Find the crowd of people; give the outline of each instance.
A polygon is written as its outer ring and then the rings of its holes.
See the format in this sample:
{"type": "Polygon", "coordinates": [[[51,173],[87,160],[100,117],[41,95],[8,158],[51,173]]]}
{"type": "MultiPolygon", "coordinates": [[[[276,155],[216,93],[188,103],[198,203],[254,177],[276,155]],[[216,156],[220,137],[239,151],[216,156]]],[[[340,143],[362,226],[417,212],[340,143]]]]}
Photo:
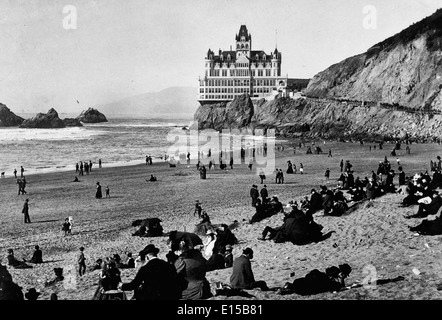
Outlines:
{"type": "MultiPolygon", "coordinates": [[[[183,299],[187,300],[206,299],[213,296],[206,273],[219,269],[232,268],[228,284],[217,284],[216,294],[238,294],[243,290],[258,289],[266,291],[279,289],[279,294],[290,294],[295,293],[304,295],[330,291],[338,291],[345,287],[344,279],[351,273],[351,267],[347,264],[331,267],[322,272],[315,269],[302,278],[298,279],[279,288],[269,288],[265,280],[255,280],[250,261],[254,258],[254,250],[249,247],[245,248],[236,258],[232,251],[239,241],[227,224],[213,224],[207,212],[200,201],[196,199],[192,217],[202,219],[196,225],[193,233],[173,230],[165,234],[158,218],[151,218],[138,221],[131,224],[140,228],[132,235],[144,237],[154,237],[167,236],[170,249],[164,261],[158,257],[160,250],[152,244],[147,245],[134,259],[131,252],[126,252],[127,260],[123,263],[118,253],[103,259],[96,260],[90,267],[89,271],[99,270],[97,288],[92,299],[97,300],[127,300],[126,292],[133,291],[133,298],[139,300],[172,300],[183,299]],[[138,269],[132,281],[123,283],[120,270],[125,268],[138,269]]],[[[336,187],[320,185],[318,190],[314,189],[299,202],[291,200],[285,206],[276,195],[270,197],[265,181],[267,177],[261,169],[259,176],[263,185],[260,191],[255,183],[250,190],[251,204],[255,211],[248,222],[255,223],[282,212],[282,223],[277,226],[265,226],[258,239],[262,241],[272,240],[276,243],[291,242],[295,245],[302,245],[325,240],[332,233],[322,234],[323,227],[314,221],[314,215],[321,212],[327,216],[341,216],[349,212],[356,203],[373,200],[387,193],[406,192],[401,204],[405,207],[418,205],[418,213],[404,217],[408,219],[422,218],[437,214],[442,206],[442,198],[436,189],[442,187],[442,161],[440,157],[430,163],[431,176],[427,171],[408,178],[398,160],[398,175],[386,157],[379,164],[378,169],[362,179],[358,175],[355,179],[353,166],[349,160],[342,159],[339,164],[341,173],[336,187]],[[397,188],[394,177],[398,178],[397,188]]],[[[39,246],[35,246],[35,252],[30,260],[15,258],[13,249],[8,249],[8,265],[14,268],[32,268],[32,264],[43,263],[43,256],[39,246]]],[[[409,229],[424,234],[436,234],[442,231],[442,223],[437,218],[435,222],[424,221],[419,225],[409,229]]],[[[80,247],[77,257],[77,268],[79,276],[83,276],[87,271],[87,260],[84,247],[80,247]]],[[[92,168],[92,161],[76,164],[76,172],[89,174],[92,168]]],[[[72,233],[72,217],[67,217],[61,229],[66,236],[72,233]]],[[[284,184],[284,175],[281,168],[275,171],[275,184],[284,184]]],[[[37,299],[40,294],[31,287],[25,297],[30,300],[37,299]]],[[[201,179],[206,179],[206,167],[198,161],[197,166],[201,179]]],[[[297,167],[288,160],[286,174],[297,174],[297,167]]],[[[27,198],[23,208],[26,223],[30,223],[28,202],[27,198]]],[[[95,198],[102,198],[101,185],[97,181],[95,198]]],[[[64,280],[58,267],[56,277],[52,283],[64,280]]],[[[325,176],[328,183],[330,177],[330,169],[327,168],[325,176]]],[[[210,159],[209,170],[215,167],[215,162],[210,159]]],[[[300,162],[299,173],[304,174],[304,166],[300,162]]],[[[19,189],[19,194],[26,194],[24,187],[19,189]]],[[[146,164],[152,164],[150,158],[146,155],[146,164]]],[[[157,181],[152,174],[149,181],[157,181]]],[[[211,159],[211,149],[206,158],[211,159]]],[[[0,273],[5,270],[0,263],[0,273]]],[[[108,186],[105,195],[110,196],[108,186]]],[[[277,150],[284,151],[282,144],[277,150]]],[[[319,147],[312,145],[317,152],[319,147]]],[[[333,158],[329,149],[329,158],[333,158]]],[[[220,155],[220,164],[224,164],[220,155]]]]}

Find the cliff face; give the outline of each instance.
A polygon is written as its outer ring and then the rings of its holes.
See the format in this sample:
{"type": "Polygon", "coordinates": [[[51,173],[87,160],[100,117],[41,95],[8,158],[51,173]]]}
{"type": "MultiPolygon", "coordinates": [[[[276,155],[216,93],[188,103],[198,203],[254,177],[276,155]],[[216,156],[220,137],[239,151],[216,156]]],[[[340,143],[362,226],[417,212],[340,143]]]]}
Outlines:
{"type": "Polygon", "coordinates": [[[206,129],[211,128],[220,131],[223,129],[243,128],[248,126],[254,113],[254,106],[248,95],[243,95],[229,103],[222,103],[200,106],[197,110],[194,117],[198,122],[199,129],[206,129]]]}
{"type": "Polygon", "coordinates": [[[435,14],[415,24],[396,35],[370,48],[367,52],[347,59],[330,67],[313,77],[304,93],[308,96],[322,98],[342,98],[363,101],[374,101],[400,105],[416,109],[429,109],[442,110],[442,10],[438,10],[435,14]]]}
{"type": "Polygon", "coordinates": [[[12,112],[11,113],[10,109],[3,104],[0,103],[0,127],[17,126],[19,126],[24,120],[24,119],[16,115],[12,112]]]}
{"type": "Polygon", "coordinates": [[[95,123],[106,122],[108,121],[104,114],[101,113],[97,110],[92,108],[88,108],[87,110],[82,111],[80,115],[76,118],[82,122],[87,123],[95,123]]]}
{"type": "Polygon", "coordinates": [[[235,100],[228,104],[206,105],[200,106],[195,115],[199,130],[208,129],[214,129],[218,131],[225,129],[265,129],[275,129],[277,135],[287,137],[317,137],[334,139],[341,138],[366,139],[400,138],[425,139],[442,136],[442,114],[423,114],[419,112],[412,112],[377,106],[364,106],[359,102],[342,102],[330,100],[305,99],[303,98],[295,100],[285,98],[281,98],[270,101],[261,100],[253,104],[247,95],[243,95],[240,99],[235,100]]]}

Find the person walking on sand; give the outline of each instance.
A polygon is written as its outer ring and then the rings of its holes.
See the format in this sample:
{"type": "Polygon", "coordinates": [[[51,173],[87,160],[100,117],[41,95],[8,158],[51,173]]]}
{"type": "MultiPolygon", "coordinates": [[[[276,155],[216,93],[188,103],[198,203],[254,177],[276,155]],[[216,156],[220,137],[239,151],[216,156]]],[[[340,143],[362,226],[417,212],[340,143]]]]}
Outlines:
{"type": "Polygon", "coordinates": [[[79,275],[81,276],[85,274],[86,270],[86,265],[85,261],[86,259],[84,255],[84,248],[83,246],[78,250],[80,250],[80,254],[78,256],[77,263],[78,261],[79,271],[79,275]]]}
{"type": "Polygon", "coordinates": [[[343,158],[342,160],[341,158],[340,165],[340,171],[343,172],[344,162],[343,158]]]}
{"type": "Polygon", "coordinates": [[[332,157],[332,152],[330,148],[329,150],[328,157],[332,157]]]}
{"type": "Polygon", "coordinates": [[[304,172],[304,168],[302,163],[300,163],[300,167],[299,169],[301,176],[304,172]]]}
{"type": "Polygon", "coordinates": [[[328,167],[325,172],[325,177],[328,182],[330,175],[330,171],[328,167]]]}
{"type": "Polygon", "coordinates": [[[22,165],[21,168],[21,176],[23,179],[23,174],[25,170],[22,165]]]}
{"type": "Polygon", "coordinates": [[[14,169],[14,177],[17,178],[17,171],[18,170],[14,169]]]}
{"type": "Polygon", "coordinates": [[[92,169],[93,164],[91,160],[89,162],[89,170],[91,173],[92,169]]]}
{"type": "Polygon", "coordinates": [[[146,155],[146,159],[145,162],[146,160],[146,165],[150,164],[149,163],[149,159],[148,155],[146,155]]]}
{"type": "Polygon", "coordinates": [[[99,168],[102,168],[102,162],[101,157],[98,161],[99,165],[99,168]]]}
{"type": "Polygon", "coordinates": [[[97,199],[101,199],[102,197],[102,193],[101,186],[99,182],[96,183],[97,187],[96,194],[95,196],[97,199]]]}
{"type": "Polygon", "coordinates": [[[106,198],[110,198],[110,190],[108,186],[107,185],[105,190],[106,194],[106,198]]]}
{"type": "Polygon", "coordinates": [[[75,166],[76,168],[76,173],[79,172],[79,166],[78,161],[75,166]]]}
{"type": "Polygon", "coordinates": [[[83,172],[84,166],[82,161],[80,161],[80,167],[79,165],[80,172],[79,170],[79,175],[83,175],[82,176],[84,175],[84,170],[83,172]]]}
{"type": "Polygon", "coordinates": [[[29,215],[29,204],[28,206],[29,199],[26,199],[23,207],[22,212],[24,215],[24,223],[31,223],[31,221],[29,215]]]}

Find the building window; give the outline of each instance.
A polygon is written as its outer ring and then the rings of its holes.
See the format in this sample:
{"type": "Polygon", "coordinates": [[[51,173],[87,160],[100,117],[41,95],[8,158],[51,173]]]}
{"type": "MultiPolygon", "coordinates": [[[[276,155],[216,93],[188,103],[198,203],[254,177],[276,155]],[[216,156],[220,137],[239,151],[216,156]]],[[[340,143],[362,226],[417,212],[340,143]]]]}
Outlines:
{"type": "Polygon", "coordinates": [[[229,53],[227,56],[227,60],[230,61],[231,60],[231,56],[229,53]]]}

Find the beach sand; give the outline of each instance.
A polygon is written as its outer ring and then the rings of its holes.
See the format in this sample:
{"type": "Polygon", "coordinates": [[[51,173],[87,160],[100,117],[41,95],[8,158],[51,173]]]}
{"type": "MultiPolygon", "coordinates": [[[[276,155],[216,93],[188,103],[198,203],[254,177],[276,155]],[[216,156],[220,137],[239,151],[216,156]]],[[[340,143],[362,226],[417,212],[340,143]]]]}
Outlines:
{"type": "MultiPolygon", "coordinates": [[[[2,206],[0,225],[0,245],[3,264],[7,264],[6,249],[13,248],[16,257],[30,259],[35,245],[39,245],[43,252],[44,263],[29,269],[8,268],[15,282],[22,287],[24,293],[32,286],[42,293],[39,299],[48,299],[54,291],[61,300],[91,300],[97,287],[99,271],[88,271],[81,278],[76,275],[76,260],[80,246],[84,246],[88,268],[98,259],[118,253],[124,260],[128,251],[136,254],[151,242],[160,249],[159,257],[163,259],[169,250],[165,237],[143,238],[131,236],[137,228],[130,226],[134,220],[155,217],[161,218],[164,232],[175,230],[192,232],[199,219],[193,216],[194,203],[198,198],[214,224],[240,222],[233,232],[239,240],[233,251],[234,258],[240,255],[244,248],[251,247],[255,252],[252,266],[256,280],[265,280],[270,287],[281,287],[315,268],[323,271],[330,266],[348,263],[353,269],[346,283],[362,282],[375,268],[377,279],[390,279],[403,275],[403,281],[380,285],[372,289],[362,287],[335,293],[328,293],[305,297],[294,294],[282,296],[275,292],[263,292],[258,289],[248,291],[255,299],[266,300],[324,299],[441,299],[442,295],[435,287],[442,282],[441,243],[442,236],[416,236],[406,226],[419,224],[422,219],[406,219],[402,216],[417,211],[417,206],[406,208],[397,207],[404,195],[391,194],[375,199],[372,207],[360,209],[344,217],[325,217],[321,212],[314,215],[315,221],[324,226],[323,233],[335,231],[331,237],[323,242],[301,246],[257,240],[266,225],[274,227],[282,225],[283,213],[253,224],[246,223],[254,213],[249,193],[252,184],[260,182],[255,170],[250,171],[245,164],[234,164],[234,169],[208,171],[207,180],[201,180],[194,164],[181,164],[171,169],[167,162],[151,165],[93,168],[91,174],[79,177],[80,182],[72,183],[76,171],[38,174],[27,177],[27,195],[17,195],[17,184],[14,178],[0,179],[0,202],[2,206]],[[45,281],[54,279],[54,267],[63,267],[65,280],[49,287],[44,286],[45,281]],[[105,188],[109,185],[111,198],[94,199],[97,180],[105,188]],[[74,218],[73,234],[65,237],[60,227],[68,215],[74,218]],[[29,198],[31,224],[24,224],[21,210],[25,198],[29,198]],[[158,182],[145,182],[152,173],[158,178],[158,182]],[[418,268],[420,275],[413,273],[412,268],[418,268]]],[[[355,176],[365,177],[377,169],[377,165],[386,155],[397,173],[396,157],[389,157],[393,144],[386,144],[383,150],[369,151],[369,144],[328,142],[324,145],[320,142],[323,154],[306,155],[306,148],[297,149],[296,155],[288,144],[283,152],[277,152],[276,167],[286,171],[288,159],[298,167],[303,162],[305,174],[285,175],[285,184],[275,184],[274,175],[268,176],[266,182],[270,195],[277,195],[284,204],[291,200],[298,200],[310,194],[310,190],[326,183],[324,175],[327,166],[331,171],[329,186],[335,186],[340,173],[339,164],[341,159],[352,161],[355,176]],[[328,148],[333,150],[333,157],[327,157],[328,148]]],[[[435,144],[412,144],[412,155],[405,155],[405,146],[397,152],[407,176],[428,169],[430,161],[442,152],[442,146],[435,144]]],[[[232,268],[207,272],[213,294],[218,281],[228,284],[232,268]]],[[[134,279],[137,269],[122,269],[122,281],[126,282],[134,279]]],[[[246,299],[239,297],[217,296],[210,299],[246,299]]],[[[126,292],[129,299],[133,292],[126,292]]]]}

